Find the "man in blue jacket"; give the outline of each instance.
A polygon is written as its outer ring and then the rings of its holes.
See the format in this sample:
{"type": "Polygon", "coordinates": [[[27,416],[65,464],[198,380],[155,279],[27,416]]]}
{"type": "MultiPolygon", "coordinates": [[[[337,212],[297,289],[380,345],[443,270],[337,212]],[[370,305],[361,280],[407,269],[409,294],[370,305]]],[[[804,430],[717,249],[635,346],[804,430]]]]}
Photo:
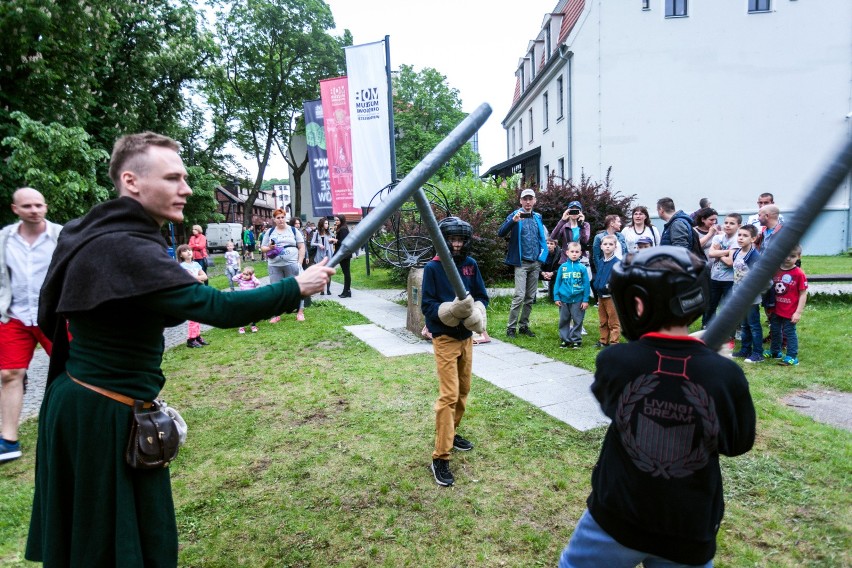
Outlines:
{"type": "Polygon", "coordinates": [[[676,211],[674,201],[669,197],[658,199],[657,206],[657,211],[659,216],[665,223],[660,242],[661,245],[670,245],[683,247],[689,250],[691,248],[693,236],[693,226],[691,218],[681,210],[676,211]]]}
{"type": "Polygon", "coordinates": [[[510,213],[497,232],[499,236],[509,238],[508,248],[505,263],[514,267],[515,289],[507,326],[507,337],[516,337],[516,332],[531,337],[536,336],[529,328],[529,317],[535,297],[541,264],[546,259],[548,252],[546,243],[547,231],[543,224],[541,215],[533,210],[536,201],[535,192],[531,189],[525,189],[521,192],[520,201],[521,208],[510,213]]]}

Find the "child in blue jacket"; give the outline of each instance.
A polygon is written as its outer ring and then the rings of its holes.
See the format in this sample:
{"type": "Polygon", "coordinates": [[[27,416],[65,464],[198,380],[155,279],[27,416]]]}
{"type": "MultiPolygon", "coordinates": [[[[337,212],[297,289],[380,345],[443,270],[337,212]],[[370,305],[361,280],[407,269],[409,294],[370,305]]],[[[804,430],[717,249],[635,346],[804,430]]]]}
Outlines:
{"type": "Polygon", "coordinates": [[[559,321],[560,348],[572,347],[576,349],[581,347],[582,339],[581,335],[585,311],[588,307],[590,291],[590,283],[587,269],[579,260],[582,254],[582,250],[579,242],[570,242],[567,248],[567,260],[560,267],[554,282],[554,300],[560,310],[559,321]]]}

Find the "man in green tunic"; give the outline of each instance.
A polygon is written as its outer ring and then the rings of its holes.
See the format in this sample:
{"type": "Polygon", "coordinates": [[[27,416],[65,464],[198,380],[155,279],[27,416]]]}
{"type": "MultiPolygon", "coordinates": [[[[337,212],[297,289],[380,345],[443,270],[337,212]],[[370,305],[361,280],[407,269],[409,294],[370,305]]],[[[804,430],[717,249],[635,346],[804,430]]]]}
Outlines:
{"type": "Polygon", "coordinates": [[[160,368],[163,351],[163,329],[189,319],[220,327],[235,327],[298,308],[300,299],[323,290],[334,270],[319,263],[295,278],[239,294],[228,294],[200,285],[169,257],[159,228],[167,221],[182,222],[185,203],[191,192],[175,140],[149,132],[121,137],[115,144],[110,163],[110,176],[120,197],[96,206],[85,216],[67,224],[59,240],[41,293],[38,324],[54,344],[44,399],[39,416],[34,504],[25,558],[53,566],[177,566],[178,539],[168,469],[146,470],[133,469],[124,461],[133,408],[97,392],[92,387],[136,400],[153,401],[166,381],[160,368]]]}

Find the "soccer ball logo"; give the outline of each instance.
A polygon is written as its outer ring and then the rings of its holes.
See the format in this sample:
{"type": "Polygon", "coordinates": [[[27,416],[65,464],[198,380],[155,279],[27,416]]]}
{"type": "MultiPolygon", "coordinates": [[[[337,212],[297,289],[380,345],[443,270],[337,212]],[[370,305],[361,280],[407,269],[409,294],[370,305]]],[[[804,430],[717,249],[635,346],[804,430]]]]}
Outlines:
{"type": "Polygon", "coordinates": [[[783,295],[786,293],[787,289],[786,285],[783,282],[779,281],[774,284],[774,287],[776,295],[783,295]]]}

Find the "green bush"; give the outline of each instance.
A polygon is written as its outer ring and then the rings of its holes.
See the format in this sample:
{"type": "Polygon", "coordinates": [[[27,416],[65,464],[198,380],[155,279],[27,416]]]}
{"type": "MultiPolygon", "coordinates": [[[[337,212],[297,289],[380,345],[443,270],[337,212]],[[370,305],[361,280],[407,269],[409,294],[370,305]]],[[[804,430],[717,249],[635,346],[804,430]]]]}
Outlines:
{"type": "MultiPolygon", "coordinates": [[[[572,179],[565,180],[551,175],[547,181],[546,189],[538,192],[536,210],[541,213],[546,227],[552,231],[567,208],[568,203],[575,200],[582,204],[586,222],[590,223],[592,235],[604,229],[604,220],[607,215],[617,214],[628,220],[629,211],[635,199],[635,194],[626,196],[614,190],[611,178],[611,168],[609,168],[604,179],[600,181],[594,181],[581,172],[578,185],[572,179]]],[[[512,206],[517,206],[518,200],[512,206]]]]}
{"type": "MultiPolygon", "coordinates": [[[[486,284],[490,285],[498,281],[511,280],[512,268],[504,264],[507,240],[498,236],[497,232],[509,213],[518,207],[521,188],[511,189],[516,184],[514,179],[498,183],[492,180],[486,181],[473,177],[442,182],[439,186],[429,188],[435,216],[439,220],[448,214],[459,217],[473,225],[473,238],[471,254],[477,261],[486,284]]],[[[611,213],[626,217],[636,195],[625,196],[613,189],[609,171],[603,181],[597,182],[582,174],[577,185],[571,179],[558,182],[551,176],[545,189],[537,192],[536,211],[542,214],[545,226],[549,231],[553,229],[570,201],[577,200],[582,203],[587,220],[591,225],[593,234],[603,228],[603,219],[611,213]]],[[[400,235],[410,244],[420,237],[429,237],[426,228],[422,223],[411,199],[402,206],[402,211],[386,223],[379,238],[384,242],[395,238],[397,225],[400,235]]],[[[409,268],[395,267],[374,253],[371,258],[379,266],[388,267],[394,275],[394,280],[405,286],[409,268]]],[[[433,252],[420,258],[421,266],[433,256],[433,252]]]]}

